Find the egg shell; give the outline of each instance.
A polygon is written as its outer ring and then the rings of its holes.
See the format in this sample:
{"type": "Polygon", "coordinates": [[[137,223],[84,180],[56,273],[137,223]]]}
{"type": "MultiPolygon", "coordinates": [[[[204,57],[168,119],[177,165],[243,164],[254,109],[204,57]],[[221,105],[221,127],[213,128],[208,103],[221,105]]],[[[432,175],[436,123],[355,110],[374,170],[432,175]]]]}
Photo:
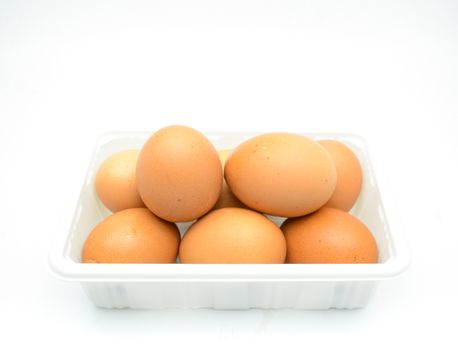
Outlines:
{"type": "Polygon", "coordinates": [[[216,203],[220,194],[223,178],[222,167],[216,150],[206,137],[194,129],[184,126],[170,126],[159,130],[150,137],[144,145],[139,156],[137,167],[137,189],[146,206],[156,215],[168,221],[177,222],[191,221],[207,213],[216,203]]]}
{"type": "Polygon", "coordinates": [[[258,211],[277,216],[292,217],[302,216],[318,209],[327,202],[334,190],[336,183],[336,172],[334,163],[326,150],[318,143],[306,137],[288,133],[272,133],[256,136],[239,145],[226,160],[224,172],[227,183],[234,195],[247,206],[258,211]]]}
{"type": "Polygon", "coordinates": [[[284,263],[286,252],[286,244],[284,236],[279,227],[263,215],[248,209],[238,208],[223,208],[211,212],[192,225],[184,235],[179,251],[180,262],[187,263],[240,264],[244,263],[249,264],[265,264],[284,263]]]}
{"type": "Polygon", "coordinates": [[[134,208],[120,211],[109,216],[99,223],[91,232],[87,238],[83,247],[82,258],[82,263],[174,263],[176,260],[180,238],[179,230],[175,224],[168,222],[157,217],[145,208],[134,208]]]}
{"type": "Polygon", "coordinates": [[[348,211],[353,207],[359,196],[361,191],[363,176],[362,169],[358,158],[348,146],[341,142],[332,140],[323,140],[318,142],[326,149],[333,159],[336,168],[337,176],[337,180],[335,189],[331,197],[325,205],[325,206],[348,211]]]}
{"type": "Polygon", "coordinates": [[[146,207],[137,191],[136,180],[136,166],[139,153],[139,150],[125,150],[112,155],[103,162],[97,172],[95,180],[95,189],[99,198],[106,207],[113,212],[119,211],[125,209],[131,208],[146,207]]]}
{"type": "Polygon", "coordinates": [[[287,244],[287,263],[377,263],[378,259],[378,251],[375,239],[370,231],[365,224],[353,216],[344,211],[337,209],[326,207],[304,217],[287,219],[283,224],[281,228],[285,235],[287,244]]]}
{"type": "MultiPolygon", "coordinates": [[[[245,206],[232,192],[228,186],[225,180],[223,178],[223,182],[220,195],[218,200],[213,209],[214,210],[227,207],[236,207],[245,208],[245,206]]],[[[218,150],[218,154],[223,168],[224,167],[226,159],[232,151],[231,149],[225,149],[221,150],[218,150]]]]}

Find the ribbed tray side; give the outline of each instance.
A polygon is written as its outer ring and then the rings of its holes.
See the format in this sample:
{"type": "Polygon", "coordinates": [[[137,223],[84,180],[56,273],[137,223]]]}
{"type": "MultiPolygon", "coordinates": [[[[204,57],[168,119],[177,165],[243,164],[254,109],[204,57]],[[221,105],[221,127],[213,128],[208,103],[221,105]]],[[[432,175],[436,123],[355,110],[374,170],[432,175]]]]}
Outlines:
{"type": "Polygon", "coordinates": [[[375,288],[377,281],[328,281],[322,282],[312,281],[304,282],[126,282],[86,282],[82,283],[83,288],[95,306],[106,308],[159,309],[172,308],[203,308],[226,309],[246,309],[250,308],[273,309],[289,308],[298,309],[321,309],[338,308],[349,309],[365,307],[375,288]]]}

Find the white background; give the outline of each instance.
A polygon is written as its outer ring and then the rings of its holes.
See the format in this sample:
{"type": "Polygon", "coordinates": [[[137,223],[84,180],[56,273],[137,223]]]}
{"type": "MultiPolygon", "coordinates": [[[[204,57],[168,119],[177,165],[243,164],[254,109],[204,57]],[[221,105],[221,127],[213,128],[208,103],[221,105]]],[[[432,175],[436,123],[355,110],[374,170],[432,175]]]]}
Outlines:
{"type": "Polygon", "coordinates": [[[107,349],[165,348],[174,345],[182,349],[210,344],[231,348],[238,347],[385,349],[395,347],[456,348],[458,301],[457,227],[458,169],[458,1],[362,1],[224,0],[105,1],[74,1],[0,1],[0,349],[42,345],[48,348],[93,348],[97,345],[107,349]],[[395,279],[382,282],[366,309],[354,311],[331,311],[256,310],[245,311],[181,310],[153,311],[103,310],[93,307],[78,285],[55,280],[47,270],[47,256],[64,204],[77,196],[97,134],[111,130],[154,130],[167,124],[183,123],[203,131],[261,131],[352,132],[366,137],[373,160],[392,186],[412,252],[412,264],[408,272],[395,279]]]}

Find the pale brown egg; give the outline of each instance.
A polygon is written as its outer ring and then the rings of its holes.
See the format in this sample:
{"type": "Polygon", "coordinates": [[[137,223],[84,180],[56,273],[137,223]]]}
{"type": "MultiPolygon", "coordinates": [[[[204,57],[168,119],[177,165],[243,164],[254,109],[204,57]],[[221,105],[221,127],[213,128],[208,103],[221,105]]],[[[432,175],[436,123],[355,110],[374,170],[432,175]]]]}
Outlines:
{"type": "Polygon", "coordinates": [[[326,149],[333,159],[336,168],[337,178],[336,187],[331,197],[325,205],[326,207],[330,207],[348,211],[351,209],[357,200],[361,191],[363,178],[362,169],[359,160],[350,148],[341,142],[332,140],[323,140],[318,142],[326,149]]]}
{"type": "Polygon", "coordinates": [[[157,217],[146,208],[134,208],[120,211],[115,213],[101,221],[90,233],[85,242],[82,254],[82,263],[174,263],[176,260],[180,238],[179,232],[177,226],[173,223],[168,222],[157,217]]]}
{"type": "Polygon", "coordinates": [[[370,231],[365,224],[353,216],[342,210],[331,208],[323,208],[315,212],[304,217],[287,219],[281,227],[287,242],[287,263],[378,263],[378,251],[375,239],[370,231]]]}
{"type": "Polygon", "coordinates": [[[137,189],[146,206],[156,215],[168,221],[177,222],[191,221],[207,213],[215,204],[219,197],[223,180],[222,167],[217,153],[214,147],[204,135],[194,129],[183,126],[171,126],[161,129],[152,135],[142,148],[137,165],[137,189]]]}
{"type": "MultiPolygon", "coordinates": [[[[228,207],[237,207],[244,208],[245,206],[231,191],[228,186],[225,180],[223,178],[223,182],[220,195],[218,200],[213,209],[218,209],[228,207]]],[[[218,150],[218,154],[223,168],[224,168],[225,162],[228,156],[233,150],[227,149],[218,150]]]]}
{"type": "Polygon", "coordinates": [[[287,133],[271,133],[254,137],[239,145],[232,153],[226,161],[224,172],[227,183],[234,195],[247,206],[261,212],[278,216],[293,217],[305,215],[318,209],[327,202],[334,190],[336,182],[336,171],[332,159],[326,150],[318,143],[306,137],[287,133]]]}
{"type": "Polygon", "coordinates": [[[129,208],[146,207],[137,191],[136,182],[136,165],[139,153],[139,150],[127,150],[113,154],[102,163],[97,172],[95,180],[95,186],[96,192],[99,198],[106,207],[113,212],[129,208]]]}
{"type": "Polygon", "coordinates": [[[179,249],[180,263],[225,264],[235,264],[250,263],[265,264],[284,263],[286,252],[286,243],[282,231],[271,221],[263,215],[248,209],[236,208],[223,208],[211,212],[192,225],[185,234],[179,249]]]}

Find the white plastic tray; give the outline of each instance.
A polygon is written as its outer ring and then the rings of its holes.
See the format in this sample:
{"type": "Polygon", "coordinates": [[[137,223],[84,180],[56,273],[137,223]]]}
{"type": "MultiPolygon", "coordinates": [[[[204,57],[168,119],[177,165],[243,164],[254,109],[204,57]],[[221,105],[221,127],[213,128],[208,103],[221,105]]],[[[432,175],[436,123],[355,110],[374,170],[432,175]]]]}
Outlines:
{"type": "MultiPolygon", "coordinates": [[[[113,153],[130,148],[140,148],[151,133],[126,132],[104,134],[98,140],[71,223],[65,222],[66,228],[58,233],[49,255],[49,265],[56,276],[64,280],[80,282],[95,306],[110,308],[199,308],[206,307],[224,309],[269,308],[323,309],[332,308],[358,308],[366,305],[378,281],[398,275],[409,266],[410,257],[389,190],[382,181],[376,181],[365,143],[360,137],[353,135],[327,134],[302,134],[315,139],[336,139],[344,142],[352,148],[359,158],[363,167],[364,179],[362,193],[351,213],[361,219],[372,231],[377,242],[380,257],[378,264],[280,264],[276,265],[246,264],[208,265],[202,264],[81,264],[80,257],[84,241],[94,226],[110,213],[99,201],[94,190],[94,177],[101,162],[113,153]]],[[[256,133],[206,133],[217,149],[232,148],[256,133]]],[[[191,223],[183,223],[179,225],[181,235],[191,223]]],[[[283,218],[273,218],[278,223],[282,223],[283,218]]]]}

